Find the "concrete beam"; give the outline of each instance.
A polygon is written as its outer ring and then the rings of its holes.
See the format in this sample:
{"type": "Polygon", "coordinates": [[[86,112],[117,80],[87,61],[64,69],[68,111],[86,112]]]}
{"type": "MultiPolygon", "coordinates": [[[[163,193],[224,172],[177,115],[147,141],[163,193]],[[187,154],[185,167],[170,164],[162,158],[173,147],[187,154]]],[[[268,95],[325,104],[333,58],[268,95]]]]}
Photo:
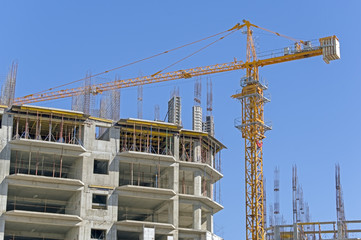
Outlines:
{"type": "Polygon", "coordinates": [[[23,174],[14,174],[6,177],[6,180],[10,186],[12,185],[17,186],[32,187],[43,188],[58,189],[62,191],[78,191],[84,188],[84,184],[82,181],[74,179],[56,178],[47,177],[43,176],[39,176],[23,174]]]}
{"type": "Polygon", "coordinates": [[[77,226],[83,221],[80,217],[72,215],[47,213],[32,212],[17,210],[12,210],[14,211],[9,211],[4,214],[5,216],[5,221],[21,223],[21,222],[28,223],[30,222],[36,224],[43,224],[61,226],[67,226],[72,227],[77,226]]]}

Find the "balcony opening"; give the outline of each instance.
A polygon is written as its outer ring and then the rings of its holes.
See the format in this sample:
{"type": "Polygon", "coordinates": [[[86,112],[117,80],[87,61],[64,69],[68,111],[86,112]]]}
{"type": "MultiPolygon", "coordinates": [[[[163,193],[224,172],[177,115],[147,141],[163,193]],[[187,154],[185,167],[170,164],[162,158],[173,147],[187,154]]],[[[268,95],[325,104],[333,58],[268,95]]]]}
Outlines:
{"type": "Polygon", "coordinates": [[[169,175],[170,175],[171,168],[158,165],[152,165],[128,163],[120,163],[119,170],[119,186],[127,185],[131,185],[147,187],[160,188],[164,188],[169,189],[171,188],[170,183],[170,179],[169,175]]]}
{"type": "Polygon", "coordinates": [[[123,197],[118,197],[118,221],[131,220],[133,221],[165,223],[171,223],[171,219],[169,218],[170,210],[169,210],[172,203],[171,201],[166,201],[158,199],[147,198],[129,197],[121,196],[123,197]]]}
{"type": "Polygon", "coordinates": [[[10,185],[8,190],[7,207],[7,211],[18,210],[34,212],[52,213],[59,214],[66,214],[77,215],[77,200],[80,196],[79,193],[75,193],[71,191],[64,191],[52,189],[44,189],[33,187],[27,187],[10,185]]]}
{"type": "Polygon", "coordinates": [[[92,199],[92,209],[99,209],[106,210],[107,208],[107,195],[93,194],[92,199]]]}
{"type": "Polygon", "coordinates": [[[180,170],[179,173],[179,193],[184,194],[193,195],[194,193],[194,178],[193,173],[192,171],[188,171],[180,170]]]}
{"type": "Polygon", "coordinates": [[[22,151],[12,150],[10,160],[10,175],[15,174],[24,174],[41,176],[65,178],[80,179],[80,166],[82,159],[81,157],[76,157],[68,156],[57,154],[48,154],[37,152],[28,152],[22,151]]]}
{"type": "Polygon", "coordinates": [[[94,159],[94,166],[93,173],[96,174],[105,174],[105,175],[109,173],[108,170],[109,161],[108,160],[104,160],[94,159]]]}

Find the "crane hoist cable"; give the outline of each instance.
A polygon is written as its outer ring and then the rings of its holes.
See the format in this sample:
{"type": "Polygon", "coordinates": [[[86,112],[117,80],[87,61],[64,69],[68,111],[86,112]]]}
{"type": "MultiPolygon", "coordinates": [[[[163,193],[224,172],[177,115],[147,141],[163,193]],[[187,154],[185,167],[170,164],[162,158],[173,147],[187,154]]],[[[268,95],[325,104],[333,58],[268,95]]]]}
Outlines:
{"type": "Polygon", "coordinates": [[[192,42],[183,45],[154,55],[134,61],[130,63],[125,64],[105,71],[90,75],[80,79],[67,83],[63,84],[44,90],[23,97],[25,97],[30,96],[34,94],[38,94],[53,90],[59,88],[78,82],[83,81],[90,78],[99,76],[116,70],[136,64],[162,55],[172,52],[191,45],[204,41],[209,39],[226,33],[230,31],[232,32],[236,29],[231,28],[231,29],[226,30],[212,35],[192,42]]]}
{"type": "Polygon", "coordinates": [[[151,75],[152,76],[154,76],[175,65],[198,53],[203,50],[220,41],[227,37],[236,31],[238,30],[232,30],[231,32],[210,43],[194,52],[169,65],[161,70],[151,75]]]}

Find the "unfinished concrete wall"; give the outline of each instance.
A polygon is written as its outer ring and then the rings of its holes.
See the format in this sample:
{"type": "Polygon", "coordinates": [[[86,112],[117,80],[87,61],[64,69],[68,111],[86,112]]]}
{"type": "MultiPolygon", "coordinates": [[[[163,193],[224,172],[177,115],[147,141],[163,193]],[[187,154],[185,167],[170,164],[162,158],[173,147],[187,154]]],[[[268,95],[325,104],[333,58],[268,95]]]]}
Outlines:
{"type": "Polygon", "coordinates": [[[202,130],[202,110],[201,106],[193,106],[192,109],[192,129],[195,131],[201,132],[202,130]]]}
{"type": "Polygon", "coordinates": [[[0,145],[0,239],[4,239],[5,225],[5,220],[3,215],[6,211],[7,195],[8,187],[6,182],[5,177],[9,175],[10,165],[10,152],[8,143],[11,139],[12,135],[12,116],[3,111],[5,109],[0,109],[1,122],[0,129],[0,140],[1,138],[0,145]]]}
{"type": "Polygon", "coordinates": [[[81,201],[81,195],[82,195],[80,191],[79,192],[75,192],[72,196],[68,201],[65,207],[65,214],[75,215],[80,216],[81,212],[81,206],[82,208],[81,201]]]}
{"type": "Polygon", "coordinates": [[[181,118],[181,98],[178,96],[174,96],[169,100],[168,105],[168,122],[173,123],[177,125],[182,125],[181,118]]]}

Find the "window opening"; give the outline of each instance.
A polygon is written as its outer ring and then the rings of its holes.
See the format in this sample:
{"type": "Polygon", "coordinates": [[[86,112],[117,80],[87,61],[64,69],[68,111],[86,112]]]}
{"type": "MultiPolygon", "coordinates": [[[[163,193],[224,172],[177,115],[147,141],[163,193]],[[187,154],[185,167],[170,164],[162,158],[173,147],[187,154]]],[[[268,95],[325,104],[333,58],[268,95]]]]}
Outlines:
{"type": "Polygon", "coordinates": [[[109,162],[108,160],[104,160],[94,159],[94,166],[93,173],[96,174],[108,174],[108,168],[109,162]]]}
{"type": "Polygon", "coordinates": [[[93,194],[92,201],[92,209],[101,209],[106,210],[107,208],[107,195],[93,194]]]}
{"type": "Polygon", "coordinates": [[[91,229],[91,239],[95,239],[100,240],[106,239],[106,230],[96,229],[91,229]]]}

